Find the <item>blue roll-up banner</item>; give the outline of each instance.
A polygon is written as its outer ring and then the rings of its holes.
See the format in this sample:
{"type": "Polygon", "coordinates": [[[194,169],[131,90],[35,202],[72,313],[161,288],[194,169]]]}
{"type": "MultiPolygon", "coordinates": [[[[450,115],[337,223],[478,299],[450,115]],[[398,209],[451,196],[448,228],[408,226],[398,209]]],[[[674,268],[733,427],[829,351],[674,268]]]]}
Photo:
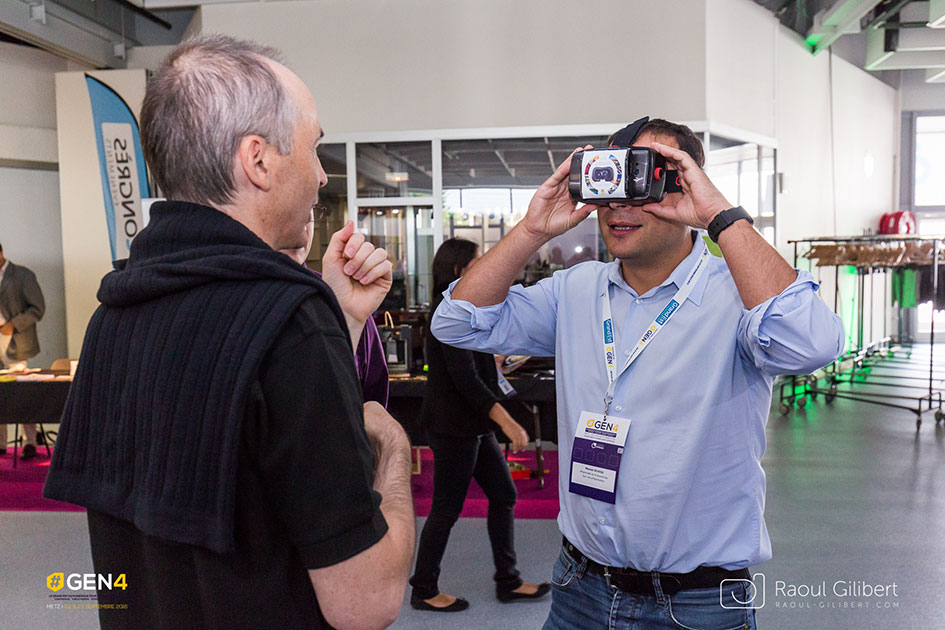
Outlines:
{"type": "Polygon", "coordinates": [[[150,197],[146,165],[142,151],[138,125],[135,115],[121,96],[104,83],[86,74],[86,82],[89,94],[95,130],[107,224],[113,260],[128,258],[131,241],[145,224],[142,212],[142,198],[150,197]]]}

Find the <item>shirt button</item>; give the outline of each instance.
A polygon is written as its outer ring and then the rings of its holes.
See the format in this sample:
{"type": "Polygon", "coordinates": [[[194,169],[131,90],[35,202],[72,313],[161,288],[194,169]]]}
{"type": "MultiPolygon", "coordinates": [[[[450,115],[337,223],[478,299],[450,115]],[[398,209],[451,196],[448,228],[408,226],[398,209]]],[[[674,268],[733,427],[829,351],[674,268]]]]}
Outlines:
{"type": "Polygon", "coordinates": [[[642,299],[638,299],[640,298],[636,299],[635,302],[636,304],[640,304],[642,303],[642,299]]]}
{"type": "Polygon", "coordinates": [[[602,517],[599,520],[600,524],[604,524],[606,523],[606,519],[602,517]]]}
{"type": "Polygon", "coordinates": [[[615,410],[619,412],[622,411],[623,407],[619,405],[617,405],[616,407],[615,405],[615,410]]]}
{"type": "Polygon", "coordinates": [[[630,349],[626,349],[628,350],[625,350],[625,355],[628,356],[631,354],[631,350],[630,349]]]}

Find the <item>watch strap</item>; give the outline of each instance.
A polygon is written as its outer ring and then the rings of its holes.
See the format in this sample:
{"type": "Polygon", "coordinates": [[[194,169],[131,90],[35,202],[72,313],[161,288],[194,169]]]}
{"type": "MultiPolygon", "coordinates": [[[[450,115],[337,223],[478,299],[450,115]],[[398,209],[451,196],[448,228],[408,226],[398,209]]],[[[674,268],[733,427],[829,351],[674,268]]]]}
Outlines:
{"type": "Polygon", "coordinates": [[[709,224],[707,227],[708,234],[712,241],[717,243],[720,233],[738,220],[746,220],[751,224],[755,223],[751,217],[743,207],[737,206],[720,212],[709,224]]]}

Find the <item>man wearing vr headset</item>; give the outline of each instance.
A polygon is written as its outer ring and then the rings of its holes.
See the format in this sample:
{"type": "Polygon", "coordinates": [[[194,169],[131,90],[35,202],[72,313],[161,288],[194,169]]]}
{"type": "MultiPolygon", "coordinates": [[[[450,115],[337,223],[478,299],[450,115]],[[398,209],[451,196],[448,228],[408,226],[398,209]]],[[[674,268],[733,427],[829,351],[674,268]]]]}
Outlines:
{"type": "Polygon", "coordinates": [[[659,628],[755,628],[754,609],[764,601],[750,580],[748,567],[770,559],[772,550],[763,517],[765,480],[761,465],[773,378],[779,374],[808,373],[834,360],[843,350],[842,324],[815,293],[818,287],[809,273],[792,269],[752,226],[746,211],[732,207],[700,168],[705,160],[701,143],[686,126],[643,118],[614,135],[612,149],[575,151],[537,191],[523,219],[447,292],[433,319],[432,332],[446,344],[493,353],[556,356],[562,549],[553,572],[553,603],[545,629],[612,627],[659,628]],[[555,273],[532,287],[510,286],[528,259],[545,243],[580,223],[594,211],[613,263],[589,262],[555,273]],[[708,241],[694,230],[707,230],[723,257],[711,254],[708,241]]]}

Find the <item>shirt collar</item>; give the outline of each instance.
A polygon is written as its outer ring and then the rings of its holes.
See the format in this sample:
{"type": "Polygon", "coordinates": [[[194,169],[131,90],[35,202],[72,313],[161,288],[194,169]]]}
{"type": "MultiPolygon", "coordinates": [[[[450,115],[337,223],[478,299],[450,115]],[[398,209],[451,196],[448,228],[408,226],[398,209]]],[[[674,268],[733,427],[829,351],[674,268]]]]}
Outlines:
{"type": "Polygon", "coordinates": [[[0,277],[4,274],[7,269],[9,264],[9,259],[5,259],[4,263],[0,268],[0,277]]]}
{"type": "MultiPolygon", "coordinates": [[[[651,296],[659,289],[674,284],[676,291],[680,288],[701,254],[704,243],[702,238],[697,238],[689,254],[658,287],[651,288],[645,295],[651,296]]],[[[636,293],[626,282],[621,273],[619,259],[609,264],[607,269],[608,285],[613,284],[627,291],[633,296],[638,297],[636,293]]],[[[703,276],[699,279],[688,297],[696,306],[700,306],[706,289],[707,281],[707,274],[703,273],[703,276]]],[[[713,257],[710,252],[709,259],[713,257]]]]}

